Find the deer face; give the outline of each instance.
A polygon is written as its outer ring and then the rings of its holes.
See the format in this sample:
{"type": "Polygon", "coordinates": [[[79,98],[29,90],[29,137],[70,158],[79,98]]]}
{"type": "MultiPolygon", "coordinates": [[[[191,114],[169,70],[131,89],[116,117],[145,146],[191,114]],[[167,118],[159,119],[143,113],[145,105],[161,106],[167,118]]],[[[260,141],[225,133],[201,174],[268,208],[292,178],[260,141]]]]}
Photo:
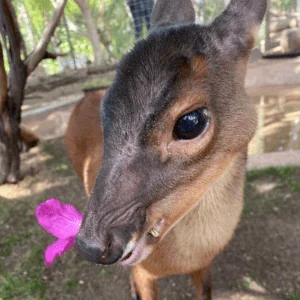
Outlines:
{"type": "Polygon", "coordinates": [[[76,247],[85,258],[91,261],[104,264],[111,264],[119,261],[125,265],[138,263],[147,257],[172,226],[200,201],[208,186],[220,176],[237,153],[246,152],[247,146],[255,131],[256,123],[256,116],[254,108],[245,94],[244,85],[245,70],[249,52],[253,44],[255,29],[261,21],[265,11],[266,1],[258,0],[233,0],[224,13],[208,26],[193,25],[194,12],[190,1],[170,1],[158,0],[153,12],[153,29],[148,38],[138,43],[134,48],[120,63],[116,77],[103,102],[101,109],[102,125],[104,137],[103,145],[104,149],[102,166],[98,174],[92,194],[87,205],[82,226],[76,241],[76,247]]]}

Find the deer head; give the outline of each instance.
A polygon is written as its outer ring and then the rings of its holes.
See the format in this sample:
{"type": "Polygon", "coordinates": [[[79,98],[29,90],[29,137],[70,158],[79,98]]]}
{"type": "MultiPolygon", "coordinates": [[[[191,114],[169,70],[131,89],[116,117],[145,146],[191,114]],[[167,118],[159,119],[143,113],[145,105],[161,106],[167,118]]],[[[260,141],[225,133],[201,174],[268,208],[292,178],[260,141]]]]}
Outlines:
{"type": "Polygon", "coordinates": [[[119,65],[116,77],[105,97],[100,110],[103,133],[103,161],[90,198],[87,204],[82,225],[75,244],[80,253],[89,261],[105,264],[111,264],[119,261],[125,264],[135,264],[146,258],[169,230],[199,202],[207,189],[223,172],[237,154],[246,153],[248,144],[256,130],[256,115],[254,107],[248,99],[244,89],[245,70],[249,54],[254,42],[254,35],[263,18],[267,0],[232,0],[227,9],[208,26],[194,25],[195,13],[190,0],[158,0],[153,11],[152,20],[153,29],[147,38],[137,43],[133,50],[124,57],[119,65]]]}

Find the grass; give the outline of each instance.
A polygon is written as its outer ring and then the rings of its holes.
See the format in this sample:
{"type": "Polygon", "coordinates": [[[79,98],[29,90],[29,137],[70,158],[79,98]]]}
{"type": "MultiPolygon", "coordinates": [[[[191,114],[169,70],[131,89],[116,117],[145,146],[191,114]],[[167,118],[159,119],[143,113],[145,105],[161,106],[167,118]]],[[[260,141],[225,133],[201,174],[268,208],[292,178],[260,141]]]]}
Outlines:
{"type": "Polygon", "coordinates": [[[284,299],[287,300],[300,300],[300,293],[295,292],[291,292],[293,293],[286,294],[284,299]]]}
{"type": "MultiPolygon", "coordinates": [[[[247,171],[245,189],[245,204],[242,216],[242,219],[246,218],[254,214],[276,213],[276,210],[285,209],[286,207],[284,198],[300,191],[300,184],[299,180],[300,176],[300,168],[296,167],[279,167],[281,168],[272,167],[264,169],[247,171]],[[275,185],[270,190],[262,193],[257,192],[259,186],[266,183],[275,185]]],[[[295,209],[293,213],[296,215],[300,216],[300,209],[295,209]]]]}
{"type": "Polygon", "coordinates": [[[4,238],[2,247],[0,249],[0,256],[5,257],[10,255],[14,247],[19,244],[23,242],[29,238],[31,234],[30,232],[24,232],[22,233],[18,233],[12,236],[8,236],[4,238]]]}
{"type": "Polygon", "coordinates": [[[74,290],[78,284],[78,282],[74,280],[67,280],[65,283],[66,292],[69,294],[71,294],[74,290]]]}
{"type": "Polygon", "coordinates": [[[243,280],[240,280],[234,283],[233,286],[236,289],[241,291],[246,290],[252,289],[251,288],[251,282],[245,279],[241,279],[243,280]]]}
{"type": "MultiPolygon", "coordinates": [[[[5,201],[6,209],[0,211],[4,213],[0,215],[2,232],[0,240],[0,264],[3,268],[0,268],[0,299],[4,300],[33,298],[36,299],[45,299],[46,286],[43,277],[45,270],[39,266],[43,265],[42,246],[42,239],[37,239],[40,234],[40,230],[36,225],[33,206],[42,201],[40,197],[34,197],[30,199],[26,198],[21,201],[5,201]]],[[[2,200],[1,205],[4,205],[2,200]]]]}
{"type": "MultiPolygon", "coordinates": [[[[47,200],[46,192],[31,197],[27,197],[21,200],[1,202],[0,217],[0,224],[3,229],[0,241],[0,299],[4,300],[17,299],[49,299],[46,295],[46,289],[47,285],[45,280],[48,270],[44,267],[43,254],[44,249],[47,244],[49,239],[54,240],[44,234],[43,230],[38,226],[35,218],[34,211],[37,204],[47,200]]],[[[45,163],[46,167],[54,178],[59,177],[63,178],[69,175],[74,174],[64,152],[62,147],[58,147],[54,142],[47,142],[43,147],[42,151],[50,157],[45,163]]],[[[67,290],[72,289],[70,283],[67,290]]]]}
{"type": "Polygon", "coordinates": [[[70,175],[73,175],[74,172],[72,167],[67,157],[63,148],[58,148],[55,142],[56,141],[50,141],[46,143],[45,143],[42,150],[45,154],[48,154],[51,158],[44,163],[46,167],[50,172],[54,173],[58,176],[62,176],[62,177],[70,175]]]}
{"type": "Polygon", "coordinates": [[[100,268],[98,272],[98,274],[101,274],[99,275],[103,276],[107,278],[110,278],[112,274],[111,271],[106,268],[100,268]]]}
{"type": "Polygon", "coordinates": [[[284,183],[288,184],[292,191],[300,191],[300,184],[298,174],[299,176],[299,168],[295,167],[291,167],[287,166],[289,167],[272,167],[259,170],[253,170],[248,172],[247,175],[247,181],[250,182],[263,177],[266,178],[271,177],[275,178],[279,178],[284,183]]]}
{"type": "Polygon", "coordinates": [[[38,245],[33,242],[33,234],[37,234],[32,231],[31,233],[26,235],[25,233],[14,235],[9,237],[9,242],[5,248],[7,250],[9,244],[9,251],[2,251],[0,255],[2,260],[10,256],[14,256],[13,252],[15,247],[24,247],[29,240],[33,245],[23,253],[21,257],[18,256],[14,264],[9,264],[10,272],[5,272],[4,267],[0,272],[1,277],[0,284],[0,295],[3,300],[16,299],[23,299],[27,297],[38,299],[45,299],[46,285],[43,279],[44,273],[44,269],[40,267],[43,263],[41,253],[41,245],[38,245]]]}
{"type": "Polygon", "coordinates": [[[293,172],[297,170],[297,167],[270,167],[268,168],[260,169],[256,170],[252,170],[248,172],[247,173],[247,180],[250,181],[263,177],[278,176],[282,179],[284,180],[288,180],[290,176],[293,172]]]}
{"type": "Polygon", "coordinates": [[[0,300],[23,299],[56,299],[65,294],[64,299],[74,299],[74,295],[79,288],[81,280],[85,278],[85,273],[90,272],[87,278],[96,272],[100,278],[110,280],[111,271],[104,268],[88,269],[89,265],[84,261],[78,258],[75,251],[69,251],[62,257],[56,260],[53,267],[47,269],[44,262],[43,253],[46,247],[55,240],[38,225],[35,216],[35,207],[40,203],[52,197],[62,200],[67,203],[73,203],[79,210],[83,210],[85,197],[83,189],[67,158],[62,140],[45,142],[41,147],[42,155],[46,156],[47,160],[43,162],[43,171],[35,176],[35,180],[29,180],[30,184],[41,184],[44,180],[48,185],[52,182],[66,182],[66,184],[57,185],[29,197],[6,200],[0,198],[0,225],[1,229],[0,242],[0,300]]]}
{"type": "Polygon", "coordinates": [[[247,276],[246,276],[240,280],[239,280],[233,284],[233,286],[235,289],[243,291],[244,290],[250,290],[252,287],[252,283],[254,282],[258,283],[257,279],[254,278],[256,278],[255,274],[253,270],[249,270],[247,276]]]}

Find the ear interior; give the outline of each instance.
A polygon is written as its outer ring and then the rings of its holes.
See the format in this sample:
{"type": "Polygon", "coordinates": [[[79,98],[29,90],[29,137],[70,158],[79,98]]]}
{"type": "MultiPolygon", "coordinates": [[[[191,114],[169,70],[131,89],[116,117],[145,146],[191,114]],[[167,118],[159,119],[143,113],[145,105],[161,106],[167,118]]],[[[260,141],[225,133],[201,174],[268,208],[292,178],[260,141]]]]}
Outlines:
{"type": "Polygon", "coordinates": [[[226,42],[227,45],[236,45],[238,40],[239,44],[243,43],[244,48],[252,48],[254,41],[255,37],[257,33],[266,11],[267,4],[267,0],[231,0],[228,6],[222,14],[218,17],[215,20],[212,24],[217,30],[221,39],[226,42]]]}
{"type": "Polygon", "coordinates": [[[191,1],[192,0],[157,0],[152,12],[151,23],[151,28],[155,28],[174,25],[185,24],[195,23],[195,10],[191,1]]]}

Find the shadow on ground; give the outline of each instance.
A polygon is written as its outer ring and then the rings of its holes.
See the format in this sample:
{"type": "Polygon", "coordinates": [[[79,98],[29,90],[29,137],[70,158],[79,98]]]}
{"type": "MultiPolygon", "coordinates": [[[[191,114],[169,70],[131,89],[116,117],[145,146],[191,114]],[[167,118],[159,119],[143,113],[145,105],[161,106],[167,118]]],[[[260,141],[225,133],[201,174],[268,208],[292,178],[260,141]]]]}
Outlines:
{"type": "MultiPolygon", "coordinates": [[[[60,139],[47,142],[23,157],[23,173],[27,175],[20,184],[13,186],[6,185],[0,187],[0,299],[108,299],[121,300],[129,299],[128,271],[119,267],[92,266],[80,259],[74,251],[70,251],[57,260],[51,268],[45,268],[43,260],[43,249],[55,239],[43,231],[37,224],[34,213],[36,205],[52,197],[59,199],[66,203],[72,203],[83,212],[85,197],[81,183],[73,171],[66,157],[63,143],[60,139]]],[[[246,204],[240,224],[232,241],[221,255],[214,261],[214,299],[275,299],[296,300],[300,299],[300,184],[300,168],[282,168],[248,172],[246,188],[246,204]]],[[[195,298],[191,281],[185,276],[176,276],[160,281],[160,299],[178,300],[195,298]]]]}

